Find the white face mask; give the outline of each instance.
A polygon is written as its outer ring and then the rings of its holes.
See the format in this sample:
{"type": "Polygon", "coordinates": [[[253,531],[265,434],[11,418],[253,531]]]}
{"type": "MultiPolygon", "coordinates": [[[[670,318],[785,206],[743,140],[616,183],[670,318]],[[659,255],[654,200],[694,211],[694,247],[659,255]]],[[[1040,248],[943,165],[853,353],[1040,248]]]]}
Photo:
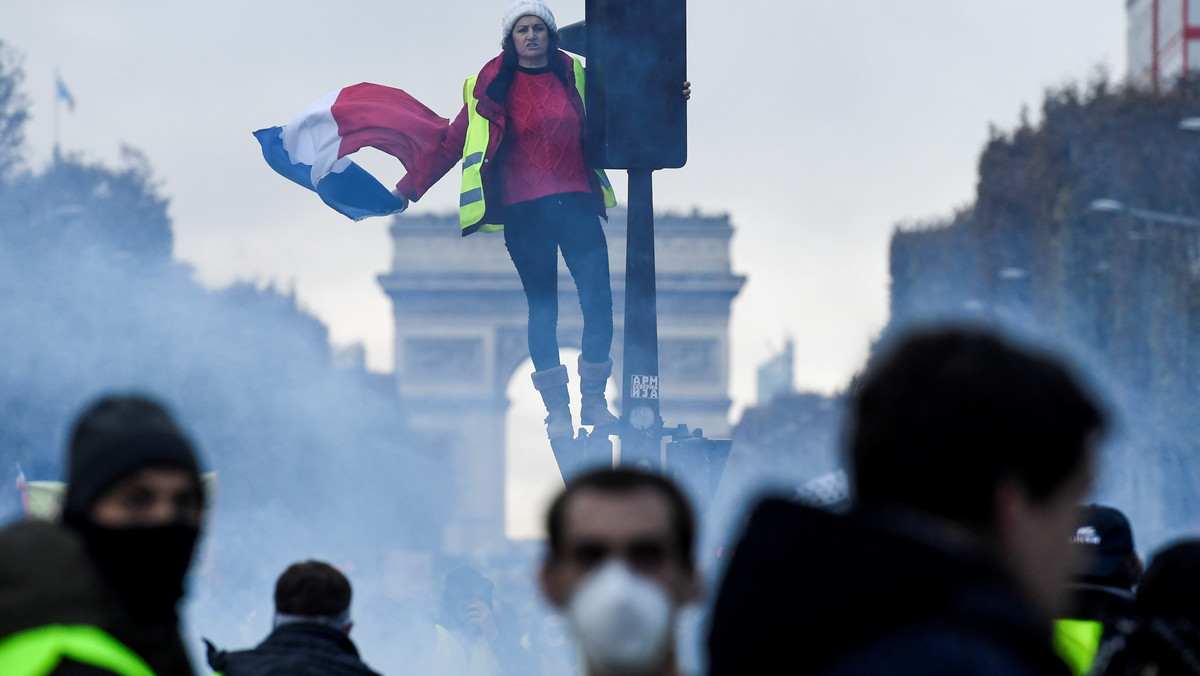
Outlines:
{"type": "Polygon", "coordinates": [[[671,648],[675,609],[666,592],[656,584],[633,573],[625,564],[618,561],[610,561],[585,579],[573,596],[568,607],[568,615],[578,642],[592,668],[604,674],[641,674],[653,672],[661,667],[671,648]]]}

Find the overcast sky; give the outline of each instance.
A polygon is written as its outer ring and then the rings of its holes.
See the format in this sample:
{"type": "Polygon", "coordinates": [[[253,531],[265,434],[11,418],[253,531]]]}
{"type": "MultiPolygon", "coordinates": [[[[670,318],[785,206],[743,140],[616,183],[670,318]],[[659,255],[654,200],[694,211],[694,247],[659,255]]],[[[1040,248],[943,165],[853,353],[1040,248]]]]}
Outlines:
{"type": "MultiPolygon", "coordinates": [[[[1124,3],[1117,0],[936,0],[848,2],[692,0],[689,4],[689,76],[695,91],[689,110],[689,162],[684,169],[655,173],[656,208],[731,214],[734,270],[749,277],[733,313],[733,394],[739,405],[754,403],[754,369],[791,335],[796,339],[796,380],[801,387],[829,391],[842,387],[864,358],[867,344],[887,319],[887,242],[897,224],[946,216],[973,199],[977,159],[991,125],[1010,130],[1026,105],[1035,119],[1044,89],[1088,78],[1101,66],[1119,79],[1125,68],[1124,3]]],[[[330,326],[335,344],[364,343],[372,369],[391,370],[391,306],[374,279],[391,264],[386,219],[352,223],[268,169],[250,132],[284,122],[329,91],[365,80],[403,88],[447,118],[458,112],[462,82],[498,51],[499,18],[509,0],[314,2],[310,0],[179,3],[143,0],[6,0],[0,4],[0,40],[21,54],[32,111],[27,148],[37,168],[49,161],[54,136],[56,68],[77,101],[74,112],[60,110],[60,146],[87,159],[118,165],[121,142],[144,151],[172,207],[178,257],[192,264],[203,283],[216,286],[242,278],[295,287],[302,302],[330,326]]],[[[413,212],[456,210],[457,176],[447,176],[413,212]]],[[[583,0],[550,0],[560,26],[583,19],[583,0]]],[[[403,174],[400,165],[375,155],[362,162],[390,185],[403,174]]],[[[623,202],[625,181],[613,178],[623,202]]]]}

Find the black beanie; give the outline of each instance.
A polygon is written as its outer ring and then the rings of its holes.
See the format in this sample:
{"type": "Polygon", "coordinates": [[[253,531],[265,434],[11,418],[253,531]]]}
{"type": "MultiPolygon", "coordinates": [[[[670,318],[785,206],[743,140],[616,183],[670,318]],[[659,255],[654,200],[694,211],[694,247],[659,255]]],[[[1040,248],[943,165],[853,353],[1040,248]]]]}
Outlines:
{"type": "Polygon", "coordinates": [[[95,503],[114,484],[144,468],[180,468],[190,472],[198,490],[202,490],[198,458],[193,445],[166,409],[160,404],[146,397],[135,395],[106,396],[88,407],[76,420],[70,439],[67,462],[66,489],[63,511],[64,520],[82,522],[95,503]]]}

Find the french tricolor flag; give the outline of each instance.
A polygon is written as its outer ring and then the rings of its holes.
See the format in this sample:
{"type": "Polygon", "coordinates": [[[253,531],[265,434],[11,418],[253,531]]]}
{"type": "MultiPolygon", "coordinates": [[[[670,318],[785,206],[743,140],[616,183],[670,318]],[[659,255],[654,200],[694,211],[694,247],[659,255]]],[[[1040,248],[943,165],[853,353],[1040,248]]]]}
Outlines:
{"type": "Polygon", "coordinates": [[[330,93],[307,108],[288,124],[259,130],[254,133],[262,148],[264,158],[275,171],[292,181],[315,192],[330,207],[354,220],[400,213],[407,207],[407,201],[399,198],[369,173],[347,157],[361,148],[370,146],[397,157],[408,170],[443,139],[450,121],[438,116],[402,90],[368,83],[362,83],[330,93]]]}

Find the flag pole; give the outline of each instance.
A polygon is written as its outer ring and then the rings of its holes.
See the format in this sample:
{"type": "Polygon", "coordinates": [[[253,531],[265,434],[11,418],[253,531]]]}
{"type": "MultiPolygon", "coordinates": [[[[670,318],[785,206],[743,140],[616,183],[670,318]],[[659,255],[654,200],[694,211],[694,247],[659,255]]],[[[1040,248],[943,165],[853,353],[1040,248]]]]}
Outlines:
{"type": "Polygon", "coordinates": [[[59,161],[59,135],[60,127],[59,122],[61,98],[59,87],[60,78],[57,66],[55,67],[54,90],[54,116],[53,161],[56,165],[59,161]]]}

